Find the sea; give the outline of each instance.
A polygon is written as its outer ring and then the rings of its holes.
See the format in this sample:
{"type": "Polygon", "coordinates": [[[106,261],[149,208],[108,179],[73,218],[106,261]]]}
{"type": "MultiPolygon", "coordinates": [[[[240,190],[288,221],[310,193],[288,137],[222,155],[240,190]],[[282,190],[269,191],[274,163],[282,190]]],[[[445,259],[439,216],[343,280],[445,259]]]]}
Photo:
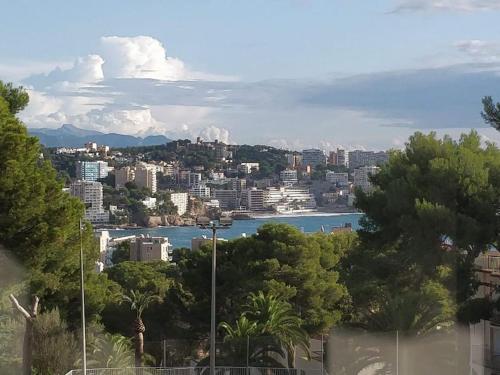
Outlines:
{"type": "MultiPolygon", "coordinates": [[[[233,239],[240,237],[249,236],[256,233],[259,227],[268,222],[279,223],[286,223],[294,226],[305,233],[310,233],[322,231],[330,232],[332,228],[342,226],[350,222],[354,230],[359,229],[359,220],[363,214],[351,213],[316,213],[316,214],[296,216],[264,216],[248,220],[235,220],[230,228],[218,231],[218,238],[233,239]]],[[[143,234],[145,235],[167,237],[174,248],[191,248],[191,238],[206,236],[211,239],[211,231],[192,226],[184,227],[165,227],[109,230],[111,238],[143,234]]]]}

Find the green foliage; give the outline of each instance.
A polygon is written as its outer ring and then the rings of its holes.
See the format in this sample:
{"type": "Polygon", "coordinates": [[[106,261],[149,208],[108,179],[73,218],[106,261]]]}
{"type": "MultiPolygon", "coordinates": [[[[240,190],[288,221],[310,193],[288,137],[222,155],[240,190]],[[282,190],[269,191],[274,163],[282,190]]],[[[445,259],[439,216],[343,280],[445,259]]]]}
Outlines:
{"type": "Polygon", "coordinates": [[[80,349],[76,337],[68,329],[67,325],[61,318],[58,309],[55,309],[38,316],[35,321],[34,326],[34,341],[33,365],[36,374],[53,375],[64,374],[73,368],[77,360],[80,349]]]}
{"type": "Polygon", "coordinates": [[[482,101],[483,107],[483,111],[481,114],[486,123],[490,125],[499,131],[500,131],[500,103],[494,104],[491,96],[485,96],[482,101]]]}
{"type": "Polygon", "coordinates": [[[495,242],[498,234],[498,219],[496,215],[500,193],[500,150],[492,145],[482,148],[478,134],[473,132],[456,142],[448,137],[437,139],[435,134],[425,135],[417,133],[410,138],[405,150],[394,152],[378,174],[371,178],[376,190],[370,194],[357,191],[356,206],[365,213],[359,233],[361,244],[345,261],[344,274],[352,299],[353,313],[351,317],[354,322],[369,326],[379,315],[384,317],[384,327],[388,330],[397,328],[409,332],[424,332],[438,323],[449,321],[457,307],[461,308],[474,293],[476,284],[474,277],[473,260],[495,242]]]}
{"type": "Polygon", "coordinates": [[[302,327],[302,321],[288,303],[281,298],[259,291],[256,295],[252,293],[249,297],[245,312],[237,319],[234,327],[225,321],[219,325],[224,331],[224,342],[231,345],[223,347],[231,349],[229,353],[225,353],[230,362],[235,353],[238,357],[239,349],[244,341],[248,339],[249,353],[243,353],[248,356],[253,366],[266,364],[270,362],[269,353],[275,353],[285,359],[285,351],[288,362],[288,367],[294,367],[295,349],[298,346],[307,353],[309,353],[309,337],[307,333],[302,327]]]}
{"type": "Polygon", "coordinates": [[[129,241],[125,241],[118,244],[112,254],[111,260],[114,266],[122,262],[129,261],[130,259],[130,243],[129,241]]]}
{"type": "Polygon", "coordinates": [[[134,363],[134,355],[131,340],[121,335],[117,334],[113,335],[109,334],[105,334],[97,337],[92,344],[88,362],[89,367],[94,368],[123,368],[132,367],[134,363]]]}
{"type": "MultiPolygon", "coordinates": [[[[345,288],[338,282],[337,264],[342,256],[355,243],[355,235],[335,236],[323,234],[306,235],[290,225],[278,224],[264,224],[253,237],[239,239],[218,245],[217,298],[218,316],[227,321],[233,321],[243,312],[242,307],[250,293],[262,290],[287,299],[303,320],[305,329],[310,333],[317,333],[329,328],[340,319],[339,305],[346,294],[345,288]]],[[[180,253],[178,263],[183,286],[193,297],[194,303],[187,306],[193,329],[200,332],[207,331],[208,318],[205,312],[209,309],[210,296],[211,250],[207,246],[197,251],[180,253]]]]}
{"type": "Polygon", "coordinates": [[[123,295],[123,301],[129,304],[131,310],[136,312],[136,316],[139,320],[142,316],[142,313],[154,302],[158,300],[158,297],[149,292],[143,293],[137,290],[130,290],[127,294],[123,295]]]}
{"type": "MultiPolygon", "coordinates": [[[[64,315],[78,316],[78,305],[70,302],[78,301],[79,277],[80,219],[83,215],[83,205],[79,200],[64,192],[62,183],[57,180],[55,171],[47,160],[40,159],[41,149],[35,137],[28,136],[26,128],[9,110],[7,102],[0,97],[0,242],[26,270],[26,275],[29,279],[29,293],[38,295],[43,302],[44,307],[50,309],[60,305],[64,315]]],[[[98,250],[92,234],[91,225],[84,225],[82,241],[85,255],[85,268],[87,273],[93,272],[95,261],[98,257],[98,250]]],[[[19,108],[22,99],[12,101],[15,108],[19,108]]]]}
{"type": "Polygon", "coordinates": [[[0,80],[0,97],[4,99],[8,103],[8,108],[11,114],[15,114],[23,110],[27,106],[29,101],[29,97],[27,93],[23,87],[14,87],[12,83],[4,83],[0,80]]]}

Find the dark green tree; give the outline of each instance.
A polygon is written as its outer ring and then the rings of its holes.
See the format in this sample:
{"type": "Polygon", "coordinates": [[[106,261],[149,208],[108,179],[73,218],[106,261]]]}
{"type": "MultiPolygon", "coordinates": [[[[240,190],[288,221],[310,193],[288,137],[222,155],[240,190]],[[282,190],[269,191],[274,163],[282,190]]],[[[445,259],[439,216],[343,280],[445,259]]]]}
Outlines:
{"type": "Polygon", "coordinates": [[[494,103],[491,96],[487,96],[482,99],[483,107],[483,111],[481,114],[486,123],[490,125],[499,131],[500,131],[500,103],[494,103]]]}
{"type": "MultiPolygon", "coordinates": [[[[398,332],[404,337],[412,337],[424,340],[435,335],[444,337],[455,329],[457,319],[477,320],[493,309],[485,307],[488,302],[474,299],[477,284],[473,264],[476,257],[496,243],[498,234],[497,204],[500,191],[500,150],[491,143],[482,148],[478,133],[472,132],[455,141],[448,137],[439,140],[434,133],[427,135],[417,133],[411,137],[404,150],[393,152],[388,163],[371,179],[375,189],[369,193],[356,191],[356,206],[365,213],[358,232],[360,244],[343,259],[342,278],[347,284],[351,300],[351,309],[345,317],[345,324],[373,332],[398,332]]],[[[450,355],[456,351],[448,338],[442,341],[450,355]]],[[[447,358],[448,364],[455,363],[447,358]]]]}
{"type": "MultiPolygon", "coordinates": [[[[234,321],[240,316],[249,294],[261,290],[286,299],[303,320],[306,331],[312,334],[326,330],[340,320],[340,305],[346,295],[346,289],[339,283],[337,266],[340,259],[355,242],[355,235],[328,235],[319,233],[308,235],[289,225],[268,223],[260,227],[257,234],[218,245],[217,298],[218,316],[227,321],[234,321]]],[[[208,318],[206,314],[210,301],[211,248],[204,247],[198,251],[178,253],[178,262],[183,288],[190,293],[195,302],[187,306],[193,330],[202,333],[208,332],[208,318]]]]}

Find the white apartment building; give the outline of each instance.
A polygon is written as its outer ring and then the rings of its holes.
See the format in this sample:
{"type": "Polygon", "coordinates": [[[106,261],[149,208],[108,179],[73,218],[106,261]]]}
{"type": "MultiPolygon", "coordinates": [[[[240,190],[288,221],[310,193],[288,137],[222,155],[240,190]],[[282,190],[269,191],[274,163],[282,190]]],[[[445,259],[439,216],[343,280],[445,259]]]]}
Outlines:
{"type": "Polygon", "coordinates": [[[70,184],[70,194],[78,198],[86,205],[85,214],[85,219],[95,224],[109,222],[109,211],[103,209],[103,195],[102,184],[99,182],[78,180],[70,184]]]}
{"type": "Polygon", "coordinates": [[[264,190],[264,208],[272,208],[280,212],[298,210],[309,210],[314,209],[317,207],[314,195],[310,193],[308,189],[284,187],[274,188],[272,187],[264,190]]]}
{"type": "Polygon", "coordinates": [[[197,184],[199,185],[192,186],[190,190],[190,194],[194,196],[198,197],[202,199],[206,199],[210,198],[210,187],[207,186],[203,184],[197,184]]]}
{"type": "Polygon", "coordinates": [[[389,154],[383,151],[377,152],[371,151],[355,150],[348,153],[349,160],[348,165],[350,169],[355,169],[364,166],[378,166],[383,164],[387,162],[389,158],[389,154]]]}
{"type": "Polygon", "coordinates": [[[146,164],[139,164],[135,170],[135,184],[140,188],[145,188],[149,189],[152,193],[156,193],[157,189],[156,168],[146,164]]]}
{"type": "Polygon", "coordinates": [[[326,173],[326,181],[332,184],[334,184],[340,186],[346,186],[349,184],[348,179],[348,173],[346,172],[344,173],[329,171],[327,172],[326,173]]]}
{"type": "Polygon", "coordinates": [[[280,172],[280,179],[283,183],[285,185],[293,185],[297,183],[298,181],[297,171],[293,169],[286,169],[280,172]]]}
{"type": "Polygon", "coordinates": [[[170,195],[170,199],[171,201],[177,208],[178,215],[182,216],[186,213],[188,206],[188,193],[171,193],[170,195]]]}
{"type": "Polygon", "coordinates": [[[155,260],[167,261],[171,260],[172,246],[169,242],[167,237],[153,237],[141,235],[130,241],[130,260],[133,261],[157,261],[155,260]]]}
{"type": "Polygon", "coordinates": [[[243,173],[248,174],[252,173],[254,171],[259,171],[259,163],[253,162],[246,162],[238,165],[237,169],[238,171],[243,173]]]}
{"type": "Polygon", "coordinates": [[[365,192],[370,192],[373,188],[373,187],[370,181],[370,176],[377,174],[381,168],[374,166],[364,166],[354,170],[353,181],[353,186],[361,188],[365,192]]]}

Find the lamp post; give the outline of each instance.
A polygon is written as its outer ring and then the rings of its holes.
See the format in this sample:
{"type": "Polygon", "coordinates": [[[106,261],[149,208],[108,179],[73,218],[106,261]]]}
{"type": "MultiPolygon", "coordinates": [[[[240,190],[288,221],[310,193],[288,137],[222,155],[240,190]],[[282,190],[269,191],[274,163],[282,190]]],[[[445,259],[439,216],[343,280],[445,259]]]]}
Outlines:
{"type": "Polygon", "coordinates": [[[86,359],[86,331],[85,326],[86,328],[85,317],[85,304],[84,281],[84,268],[83,245],[83,226],[81,218],[79,221],[80,245],[80,278],[81,300],[81,309],[82,331],[82,360],[83,374],[86,375],[87,366],[86,359]]]}
{"type": "Polygon", "coordinates": [[[232,224],[232,219],[229,217],[223,216],[217,222],[211,220],[207,217],[198,217],[196,221],[197,226],[203,229],[212,229],[212,263],[211,286],[211,315],[210,338],[210,375],[215,375],[215,366],[216,352],[215,348],[216,344],[215,340],[216,332],[216,261],[217,229],[228,229],[232,224]]]}

